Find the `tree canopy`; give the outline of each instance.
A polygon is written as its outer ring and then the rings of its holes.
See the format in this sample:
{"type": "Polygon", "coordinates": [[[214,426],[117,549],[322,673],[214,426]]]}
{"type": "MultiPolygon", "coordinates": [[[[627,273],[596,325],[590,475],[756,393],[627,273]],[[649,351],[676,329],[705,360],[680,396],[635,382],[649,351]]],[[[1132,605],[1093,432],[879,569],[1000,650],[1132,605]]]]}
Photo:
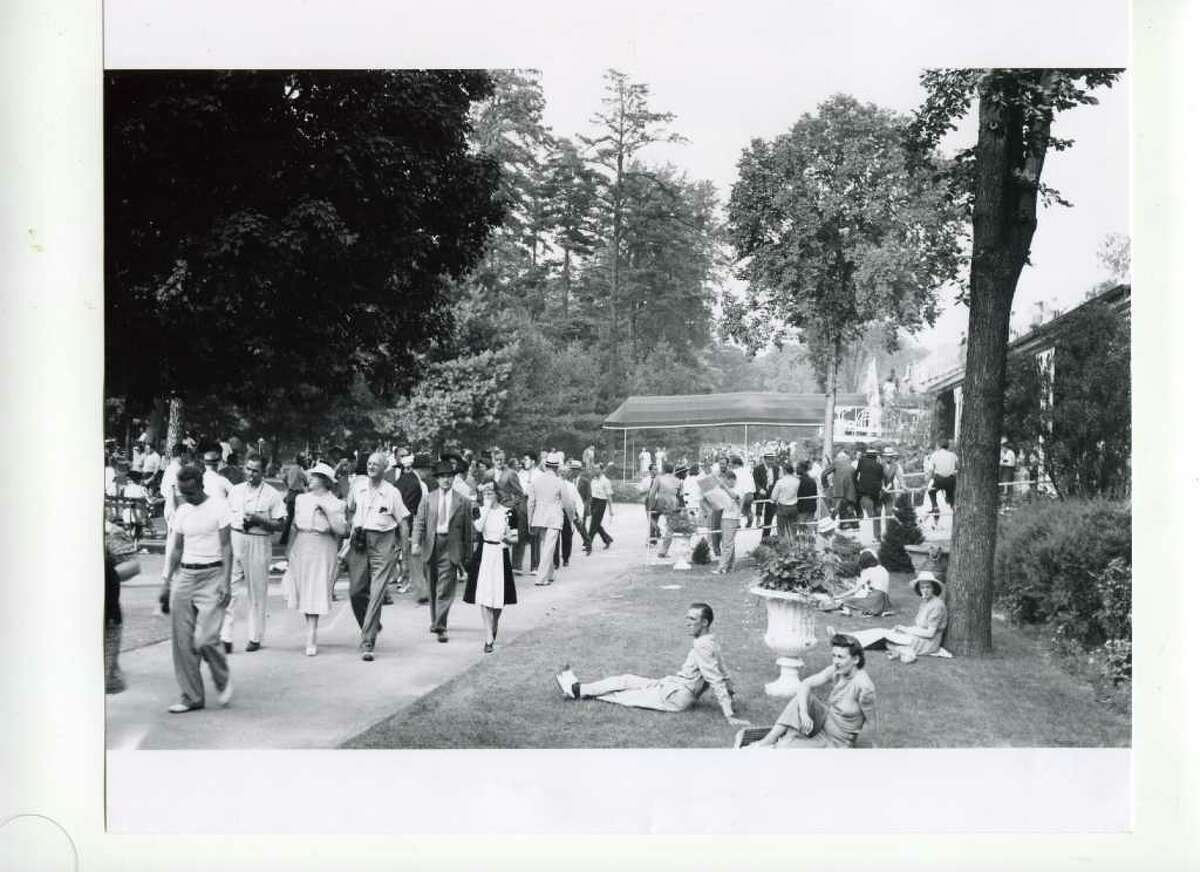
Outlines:
{"type": "Polygon", "coordinates": [[[486,72],[465,71],[373,71],[109,72],[105,74],[106,362],[108,389],[143,403],[168,393],[220,395],[226,402],[258,406],[267,394],[286,385],[280,403],[303,393],[302,384],[318,385],[323,398],[347,389],[359,375],[378,393],[391,394],[411,383],[415,356],[451,327],[446,281],[469,272],[504,212],[497,161],[468,147],[468,110],[493,91],[486,72]]]}

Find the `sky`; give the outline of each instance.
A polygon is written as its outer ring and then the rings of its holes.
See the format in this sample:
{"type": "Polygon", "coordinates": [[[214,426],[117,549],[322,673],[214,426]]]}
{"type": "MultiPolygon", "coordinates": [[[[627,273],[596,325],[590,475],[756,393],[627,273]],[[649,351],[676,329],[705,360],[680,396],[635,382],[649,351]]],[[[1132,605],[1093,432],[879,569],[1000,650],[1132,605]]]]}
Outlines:
{"type": "MultiPolygon", "coordinates": [[[[736,178],[739,153],[755,137],[771,138],[783,132],[827,98],[840,92],[902,112],[914,110],[924,97],[918,79],[922,66],[910,64],[880,65],[855,63],[852,51],[843,63],[805,65],[805,75],[775,75],[770,65],[733,67],[721,62],[676,68],[647,64],[645,69],[626,70],[650,87],[650,108],[675,112],[674,130],[688,138],[688,144],[655,144],[641,153],[651,163],[669,162],[687,171],[691,177],[712,180],[725,198],[736,178]]],[[[1095,255],[1104,237],[1109,233],[1129,234],[1129,87],[1125,76],[1112,88],[1099,91],[1100,104],[1072,109],[1055,121],[1055,135],[1077,140],[1072,149],[1048,156],[1042,181],[1061,191],[1074,207],[1041,208],[1029,265],[1023,272],[1014,301],[1014,325],[1026,326],[1039,299],[1050,309],[1067,308],[1083,299],[1088,289],[1107,276],[1095,255]]],[[[544,66],[542,70],[547,122],[558,136],[589,132],[589,117],[602,105],[604,65],[544,66]]],[[[957,341],[967,328],[967,308],[954,303],[952,294],[944,293],[943,312],[935,326],[918,337],[927,348],[957,341]]],[[[976,137],[972,119],[945,141],[948,150],[971,144],[976,137]]]]}

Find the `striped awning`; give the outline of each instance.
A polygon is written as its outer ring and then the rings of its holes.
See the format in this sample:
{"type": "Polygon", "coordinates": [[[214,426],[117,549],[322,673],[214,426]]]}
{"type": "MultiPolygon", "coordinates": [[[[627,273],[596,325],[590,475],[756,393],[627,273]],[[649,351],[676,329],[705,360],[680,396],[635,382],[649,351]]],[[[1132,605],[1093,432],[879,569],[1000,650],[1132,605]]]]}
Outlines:
{"type": "MultiPolygon", "coordinates": [[[[737,393],[663,396],[631,396],[604,421],[603,428],[613,430],[662,429],[738,425],[761,425],[811,427],[821,427],[824,418],[825,396],[821,394],[741,392],[737,393]]],[[[865,406],[867,402],[866,394],[838,394],[837,408],[865,406]]]]}

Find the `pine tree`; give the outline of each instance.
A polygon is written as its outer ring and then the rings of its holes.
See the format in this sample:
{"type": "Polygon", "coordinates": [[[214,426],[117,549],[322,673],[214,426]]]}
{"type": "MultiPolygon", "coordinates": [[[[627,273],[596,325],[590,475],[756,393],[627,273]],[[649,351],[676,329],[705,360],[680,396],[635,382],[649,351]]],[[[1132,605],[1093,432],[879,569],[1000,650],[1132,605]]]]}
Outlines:
{"type": "Polygon", "coordinates": [[[925,539],[918,526],[910,495],[906,491],[897,495],[894,516],[889,519],[886,532],[879,553],[881,564],[891,572],[912,572],[914,568],[909,555],[903,546],[921,544],[925,539]]]}

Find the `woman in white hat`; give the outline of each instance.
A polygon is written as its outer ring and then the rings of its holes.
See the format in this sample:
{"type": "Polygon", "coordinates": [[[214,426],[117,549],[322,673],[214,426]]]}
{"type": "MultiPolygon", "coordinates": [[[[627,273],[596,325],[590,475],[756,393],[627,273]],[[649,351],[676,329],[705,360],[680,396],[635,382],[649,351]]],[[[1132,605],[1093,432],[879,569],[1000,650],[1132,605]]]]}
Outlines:
{"type": "MultiPolygon", "coordinates": [[[[872,628],[850,634],[860,642],[864,648],[886,647],[888,658],[911,662],[919,655],[951,656],[941,645],[948,618],[947,606],[941,596],[943,588],[941,583],[931,571],[921,571],[912,583],[913,589],[922,599],[913,626],[898,625],[890,629],[872,628]]],[[[826,629],[832,636],[834,628],[830,627],[826,629]]]]}
{"type": "Polygon", "coordinates": [[[516,539],[517,532],[510,510],[500,505],[497,500],[494,482],[488,481],[478,486],[483,504],[473,525],[479,534],[473,560],[469,568],[464,602],[480,605],[484,626],[485,636],[484,653],[492,653],[501,612],[504,606],[516,603],[516,591],[508,545],[516,539]]]}
{"type": "Polygon", "coordinates": [[[304,612],[307,623],[306,656],[315,656],[317,652],[316,637],[319,617],[330,611],[330,594],[329,581],[336,565],[339,541],[347,529],[345,505],[333,492],[336,475],[334,470],[325,463],[318,462],[307,473],[308,492],[297,494],[287,569],[283,581],[288,607],[304,612]]]}
{"type": "Polygon", "coordinates": [[[831,665],[803,680],[798,693],[782,711],[771,730],[759,741],[742,746],[740,734],[737,747],[813,748],[853,748],[867,724],[876,724],[876,690],[873,682],[866,672],[863,648],[851,634],[835,634],[831,639],[831,665]],[[832,683],[826,702],[817,698],[812,691],[832,683]]]}

